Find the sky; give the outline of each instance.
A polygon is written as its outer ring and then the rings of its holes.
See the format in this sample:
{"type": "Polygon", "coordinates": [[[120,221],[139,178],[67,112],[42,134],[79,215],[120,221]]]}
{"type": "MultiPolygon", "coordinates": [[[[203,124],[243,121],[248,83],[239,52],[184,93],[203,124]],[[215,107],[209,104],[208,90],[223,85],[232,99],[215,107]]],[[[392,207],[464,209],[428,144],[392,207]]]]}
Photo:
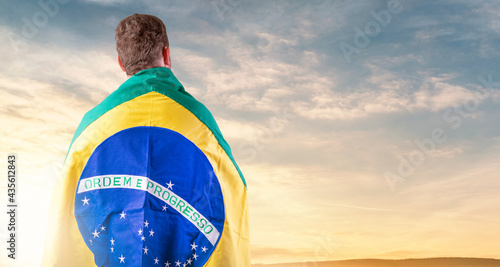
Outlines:
{"type": "MultiPolygon", "coordinates": [[[[224,0],[198,1],[124,0],[20,0],[0,2],[0,118],[0,138],[2,154],[1,173],[7,173],[7,154],[16,152],[18,159],[18,258],[14,264],[2,253],[0,262],[15,266],[39,266],[42,254],[49,201],[73,134],[84,114],[116,89],[128,78],[117,65],[114,32],[119,21],[134,12],[158,15],[165,23],[169,37],[173,72],[188,91],[211,110],[247,181],[250,222],[252,263],[269,263],[367,258],[480,257],[500,258],[500,193],[500,67],[500,1],[413,1],[409,0],[337,1],[264,1],[224,0]]],[[[0,213],[0,241],[6,246],[7,213],[0,213]]],[[[1,178],[1,203],[6,203],[6,178],[1,178]]]]}

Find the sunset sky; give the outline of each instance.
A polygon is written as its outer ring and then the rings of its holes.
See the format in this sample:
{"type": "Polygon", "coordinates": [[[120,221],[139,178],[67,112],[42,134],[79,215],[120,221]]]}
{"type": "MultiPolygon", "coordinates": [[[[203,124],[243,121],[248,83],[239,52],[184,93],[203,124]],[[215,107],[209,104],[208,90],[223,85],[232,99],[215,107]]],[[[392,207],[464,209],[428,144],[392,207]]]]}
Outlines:
{"type": "MultiPolygon", "coordinates": [[[[116,63],[114,31],[120,20],[134,13],[145,13],[158,16],[165,22],[170,42],[173,72],[188,91],[210,109],[247,180],[249,197],[252,263],[268,263],[366,258],[475,257],[500,257],[500,1],[458,0],[424,1],[265,1],[221,0],[199,1],[129,0],[21,0],[0,2],[0,138],[3,159],[0,170],[6,177],[7,153],[18,153],[19,258],[14,265],[1,253],[0,265],[19,266],[39,266],[41,261],[49,201],[72,136],[83,115],[117,88],[127,79],[116,63]]],[[[5,245],[7,217],[4,211],[0,216],[0,241],[5,245]]],[[[0,203],[6,203],[6,178],[2,178],[0,203]]]]}

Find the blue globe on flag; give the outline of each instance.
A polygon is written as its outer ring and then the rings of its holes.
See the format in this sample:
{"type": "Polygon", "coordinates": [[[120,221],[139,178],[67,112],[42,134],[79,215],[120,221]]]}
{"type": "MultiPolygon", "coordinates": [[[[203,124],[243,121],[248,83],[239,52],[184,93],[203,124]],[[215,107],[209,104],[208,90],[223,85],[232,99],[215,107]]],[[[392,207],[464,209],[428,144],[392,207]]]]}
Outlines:
{"type": "Polygon", "coordinates": [[[116,133],[100,144],[91,155],[80,177],[74,203],[78,227],[88,248],[93,252],[96,265],[104,266],[203,266],[211,255],[221,235],[224,224],[224,203],[220,185],[208,160],[203,152],[185,137],[171,130],[157,127],[134,127],[116,133]]]}

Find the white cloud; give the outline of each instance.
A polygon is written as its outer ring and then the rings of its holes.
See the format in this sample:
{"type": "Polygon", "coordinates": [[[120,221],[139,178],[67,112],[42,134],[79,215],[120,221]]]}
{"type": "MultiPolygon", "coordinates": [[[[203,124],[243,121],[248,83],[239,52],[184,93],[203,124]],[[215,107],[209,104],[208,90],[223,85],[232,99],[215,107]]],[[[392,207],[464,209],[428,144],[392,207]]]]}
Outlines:
{"type": "MultiPolygon", "coordinates": [[[[297,56],[303,61],[304,65],[289,64],[272,58],[255,58],[256,48],[241,41],[237,36],[228,34],[222,38],[216,37],[210,42],[214,45],[220,45],[226,47],[227,56],[234,62],[225,63],[217,62],[210,58],[199,56],[195,51],[180,49],[176,50],[183,62],[178,63],[180,67],[194,73],[193,76],[202,81],[203,86],[207,87],[207,93],[203,99],[209,103],[223,103],[228,109],[238,110],[261,111],[273,111],[287,103],[288,99],[308,94],[325,84],[332,84],[333,77],[322,77],[307,68],[318,63],[317,57],[313,51],[305,51],[297,56]]],[[[198,40],[202,42],[207,38],[202,35],[198,40]]],[[[274,41],[268,45],[272,46],[274,41]]]]}
{"type": "Polygon", "coordinates": [[[396,73],[386,71],[372,65],[368,65],[372,70],[372,74],[366,78],[357,89],[352,92],[338,92],[325,85],[320,90],[312,91],[308,98],[299,101],[295,101],[292,105],[294,109],[299,115],[311,119],[352,119],[365,117],[376,114],[387,114],[405,111],[416,112],[426,110],[437,112],[460,105],[472,100],[480,102],[472,90],[460,85],[456,85],[451,82],[457,75],[449,74],[420,78],[407,78],[396,73]]]}
{"type": "Polygon", "coordinates": [[[45,232],[39,230],[45,228],[50,197],[58,175],[58,168],[62,163],[74,132],[83,115],[91,106],[88,102],[71,95],[50,83],[34,80],[29,78],[11,77],[0,74],[0,120],[5,124],[0,130],[0,137],[2,149],[5,153],[16,153],[18,157],[19,178],[18,183],[19,190],[18,201],[22,205],[24,212],[19,214],[20,228],[25,233],[19,236],[18,243],[21,249],[32,252],[30,258],[20,256],[19,266],[30,266],[39,265],[41,258],[45,232]]]}
{"type": "Polygon", "coordinates": [[[0,46],[0,53],[5,62],[11,62],[12,64],[0,66],[0,71],[5,75],[11,77],[19,77],[23,78],[28,77],[36,81],[54,84],[60,84],[59,90],[65,90],[81,97],[85,96],[92,104],[97,104],[118,87],[122,82],[126,80],[126,76],[120,69],[117,63],[115,54],[108,54],[102,51],[96,50],[79,50],[47,44],[43,44],[32,42],[23,43],[18,53],[12,53],[15,51],[8,45],[9,42],[6,36],[1,36],[0,41],[4,44],[0,46]]]}
{"type": "Polygon", "coordinates": [[[414,64],[416,63],[421,64],[425,63],[424,58],[420,55],[416,55],[412,53],[406,55],[398,56],[386,57],[386,56],[379,58],[371,59],[370,64],[371,65],[384,67],[392,67],[405,64],[414,64]]]}
{"type": "Polygon", "coordinates": [[[435,41],[436,39],[441,37],[453,35],[457,33],[456,29],[452,27],[441,27],[437,28],[433,28],[416,31],[415,36],[415,37],[418,41],[422,41],[426,42],[431,41],[435,41]]]}
{"type": "MultiPolygon", "coordinates": [[[[462,104],[474,97],[474,92],[460,85],[456,85],[451,82],[457,75],[452,74],[436,76],[410,77],[382,69],[378,66],[394,66],[413,62],[424,63],[423,57],[412,54],[396,57],[375,59],[365,66],[373,72],[354,90],[339,91],[337,77],[333,75],[326,77],[313,69],[321,63],[314,51],[303,51],[299,57],[301,64],[289,64],[271,57],[255,58],[256,48],[244,42],[237,36],[226,33],[223,37],[213,37],[211,44],[225,46],[227,55],[233,62],[227,65],[199,55],[193,51],[181,49],[177,50],[183,60],[180,64],[182,68],[193,70],[194,75],[207,89],[204,100],[212,104],[220,103],[230,110],[263,111],[272,111],[283,106],[288,106],[299,116],[309,119],[335,119],[346,120],[366,117],[376,114],[387,114],[405,111],[416,112],[426,110],[438,112],[447,108],[462,104]]],[[[266,33],[261,33],[256,35],[266,40],[265,49],[271,50],[282,42],[292,46],[294,41],[281,40],[276,36],[266,33]]],[[[193,39],[205,44],[210,36],[200,35],[193,39]]]]}

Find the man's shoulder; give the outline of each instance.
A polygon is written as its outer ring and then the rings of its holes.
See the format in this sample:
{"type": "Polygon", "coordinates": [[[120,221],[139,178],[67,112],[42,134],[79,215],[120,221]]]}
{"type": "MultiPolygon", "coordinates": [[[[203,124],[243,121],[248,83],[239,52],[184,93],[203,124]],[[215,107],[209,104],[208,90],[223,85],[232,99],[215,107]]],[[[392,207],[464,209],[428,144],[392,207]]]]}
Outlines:
{"type": "MultiPolygon", "coordinates": [[[[128,79],[117,89],[92,109],[85,114],[77,130],[76,135],[97,119],[111,110],[117,107],[128,103],[139,97],[149,94],[159,94],[174,101],[178,104],[186,109],[194,115],[216,134],[220,131],[210,111],[202,103],[195,99],[192,95],[188,93],[174,75],[170,69],[166,68],[154,68],[141,71],[128,79]]],[[[161,104],[160,100],[157,104],[161,104]]]]}

